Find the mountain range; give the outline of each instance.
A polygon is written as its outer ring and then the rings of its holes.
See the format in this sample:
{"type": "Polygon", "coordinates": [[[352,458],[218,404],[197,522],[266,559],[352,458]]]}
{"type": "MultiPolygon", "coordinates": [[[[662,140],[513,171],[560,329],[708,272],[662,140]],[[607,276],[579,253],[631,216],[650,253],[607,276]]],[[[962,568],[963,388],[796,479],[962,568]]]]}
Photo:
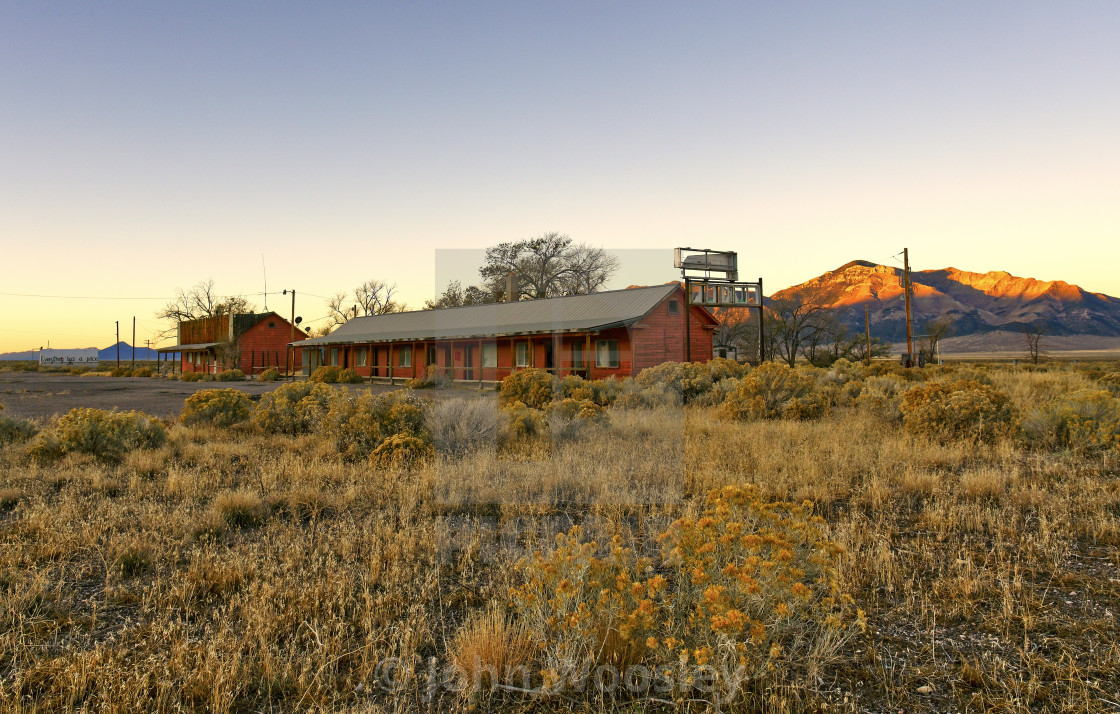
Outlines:
{"type": "MultiPolygon", "coordinates": [[[[1087,335],[1120,338],[1120,299],[1088,291],[1063,281],[1046,281],[1017,277],[1002,271],[979,273],[946,268],[938,270],[911,271],[913,330],[915,335],[924,334],[926,321],[945,317],[952,321],[951,336],[961,336],[997,332],[1021,333],[1028,325],[1042,325],[1046,334],[1054,336],[1087,335]]],[[[902,269],[857,259],[810,280],[774,293],[768,300],[798,300],[838,309],[841,321],[855,332],[862,332],[864,325],[864,306],[869,307],[872,335],[891,342],[905,341],[905,301],[902,269]]]]}
{"type": "MultiPolygon", "coordinates": [[[[0,360],[38,361],[38,350],[27,350],[16,352],[0,353],[0,360]]],[[[157,350],[144,347],[136,347],[135,360],[153,361],[158,358],[157,350]]],[[[104,362],[117,360],[117,343],[108,347],[98,350],[98,360],[104,362]]],[[[132,348],[128,343],[121,341],[119,345],[119,354],[121,361],[132,360],[132,348]]]]}

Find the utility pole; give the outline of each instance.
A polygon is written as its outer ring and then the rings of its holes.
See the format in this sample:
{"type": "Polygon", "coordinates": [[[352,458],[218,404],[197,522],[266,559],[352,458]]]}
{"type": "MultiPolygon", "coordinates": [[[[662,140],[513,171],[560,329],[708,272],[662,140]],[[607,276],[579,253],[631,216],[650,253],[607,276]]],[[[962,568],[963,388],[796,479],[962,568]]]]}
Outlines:
{"type": "Polygon", "coordinates": [[[865,304],[865,346],[866,350],[865,355],[865,364],[869,366],[871,362],[871,344],[869,322],[869,306],[865,304]]]}
{"type": "Polygon", "coordinates": [[[135,357],[136,335],[136,318],[134,315],[132,323],[131,357],[131,367],[135,369],[135,357]]]}
{"type": "Polygon", "coordinates": [[[905,301],[906,332],[907,336],[907,366],[912,366],[914,362],[913,351],[912,328],[911,301],[911,291],[910,270],[908,258],[908,249],[904,248],[903,252],[904,258],[904,279],[905,301]]]}
{"type": "Polygon", "coordinates": [[[760,276],[758,280],[759,290],[758,296],[759,304],[759,351],[760,365],[766,361],[765,343],[766,339],[765,334],[763,279],[760,276]]]}
{"type": "Polygon", "coordinates": [[[295,327],[295,305],[296,291],[284,289],[283,294],[291,293],[290,340],[292,344],[288,349],[291,350],[291,363],[289,376],[294,377],[294,364],[295,350],[294,346],[296,325],[295,327]]]}
{"type": "Polygon", "coordinates": [[[116,323],[116,366],[119,370],[120,364],[120,350],[119,327],[119,319],[116,323]]]}

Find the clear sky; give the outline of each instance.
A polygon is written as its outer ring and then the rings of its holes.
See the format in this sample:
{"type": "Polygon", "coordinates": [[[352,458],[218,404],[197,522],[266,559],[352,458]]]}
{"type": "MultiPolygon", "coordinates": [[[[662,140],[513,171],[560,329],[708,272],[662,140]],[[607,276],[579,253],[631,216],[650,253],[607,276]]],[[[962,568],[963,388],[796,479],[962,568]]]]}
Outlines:
{"type": "MultiPolygon", "coordinates": [[[[297,312],[310,322],[326,313],[321,297],[376,277],[397,283],[408,304],[418,307],[450,276],[475,277],[468,250],[555,230],[620,253],[626,267],[614,287],[671,280],[671,247],[682,245],[738,250],[745,276],[763,276],[769,293],[858,258],[882,262],[909,246],[915,269],[952,267],[1074,282],[1089,290],[1120,296],[1120,2],[681,2],[115,3],[5,2],[0,12],[0,350],[112,344],[114,320],[140,319],[139,344],[160,328],[152,314],[175,290],[212,277],[220,293],[244,293],[263,308],[262,253],[270,291],[297,289],[297,312]],[[23,297],[14,294],[81,296],[86,299],[23,297]]],[[[289,309],[284,297],[273,295],[268,307],[289,309]]]]}

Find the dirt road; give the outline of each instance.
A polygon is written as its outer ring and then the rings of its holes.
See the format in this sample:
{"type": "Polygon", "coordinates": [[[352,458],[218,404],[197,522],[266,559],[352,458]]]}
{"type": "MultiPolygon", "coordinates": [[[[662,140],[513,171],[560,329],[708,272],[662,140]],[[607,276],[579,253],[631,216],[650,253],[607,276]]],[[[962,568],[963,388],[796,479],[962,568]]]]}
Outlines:
{"type": "MultiPolygon", "coordinates": [[[[200,389],[233,388],[246,392],[256,399],[284,382],[242,382],[234,383],[208,382],[189,383],[159,379],[135,378],[86,377],[34,372],[18,373],[0,373],[0,404],[5,405],[4,416],[31,419],[61,415],[75,407],[91,407],[103,409],[139,410],[160,418],[179,414],[186,397],[200,389]]],[[[424,390],[418,394],[439,398],[450,396],[477,397],[480,392],[467,388],[424,390]]],[[[364,384],[357,387],[380,392],[402,388],[364,384]]]]}

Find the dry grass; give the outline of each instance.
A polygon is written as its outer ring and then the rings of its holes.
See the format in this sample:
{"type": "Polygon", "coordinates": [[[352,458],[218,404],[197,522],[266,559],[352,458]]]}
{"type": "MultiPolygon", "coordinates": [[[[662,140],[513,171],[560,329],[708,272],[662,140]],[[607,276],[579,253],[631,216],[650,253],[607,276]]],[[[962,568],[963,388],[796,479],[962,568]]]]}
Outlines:
{"type": "MultiPolygon", "coordinates": [[[[697,517],[709,488],[753,483],[766,499],[813,500],[830,539],[846,549],[838,570],[844,588],[866,614],[866,625],[837,653],[814,662],[813,676],[747,690],[722,711],[1116,711],[1120,656],[1120,454],[1030,450],[1011,437],[984,444],[923,438],[856,408],[837,409],[817,421],[722,422],[710,406],[636,412],[612,410],[610,422],[573,440],[543,438],[428,458],[411,469],[347,462],[315,436],[268,435],[253,426],[233,434],[203,427],[171,427],[166,445],[106,465],[79,453],[48,466],[26,460],[18,446],[0,450],[0,708],[16,711],[456,711],[478,706],[478,701],[428,685],[431,661],[496,667],[534,661],[540,641],[490,602],[505,600],[519,583],[515,562],[579,523],[586,538],[608,543],[612,537],[642,553],[678,517],[697,517]],[[381,690],[390,662],[404,687],[381,690]]],[[[652,696],[612,699],[588,691],[542,697],[502,689],[485,702],[489,710],[671,711],[652,696]]],[[[999,369],[990,378],[1020,408],[1084,387],[1084,374],[1071,367],[1046,373],[999,369]]],[[[679,709],[703,711],[704,701],[682,701],[679,709]]]]}

